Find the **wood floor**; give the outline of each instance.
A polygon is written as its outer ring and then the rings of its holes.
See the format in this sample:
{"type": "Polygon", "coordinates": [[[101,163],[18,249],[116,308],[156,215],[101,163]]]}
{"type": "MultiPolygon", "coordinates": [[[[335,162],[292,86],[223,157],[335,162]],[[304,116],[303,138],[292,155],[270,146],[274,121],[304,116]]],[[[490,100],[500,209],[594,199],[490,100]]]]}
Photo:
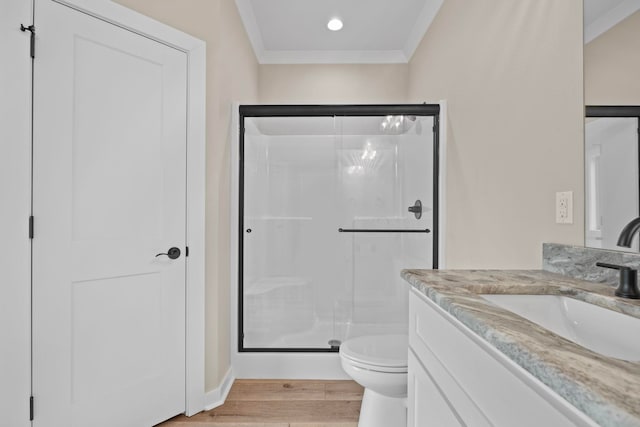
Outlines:
{"type": "Polygon", "coordinates": [[[157,426],[158,427],[356,427],[359,414],[363,391],[362,387],[352,381],[281,380],[235,380],[224,405],[209,411],[200,413],[192,417],[178,416],[157,426]]]}

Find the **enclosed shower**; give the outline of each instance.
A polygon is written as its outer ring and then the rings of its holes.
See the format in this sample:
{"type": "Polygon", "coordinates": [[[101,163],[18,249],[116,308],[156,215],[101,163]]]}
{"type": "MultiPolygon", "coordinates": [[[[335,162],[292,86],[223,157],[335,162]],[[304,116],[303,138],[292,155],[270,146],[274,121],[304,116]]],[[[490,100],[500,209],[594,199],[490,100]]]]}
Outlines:
{"type": "Polygon", "coordinates": [[[336,352],[342,340],[361,335],[406,332],[408,319],[408,287],[399,275],[403,268],[438,268],[438,165],[439,105],[239,106],[237,255],[237,317],[238,352],[336,352]]]}

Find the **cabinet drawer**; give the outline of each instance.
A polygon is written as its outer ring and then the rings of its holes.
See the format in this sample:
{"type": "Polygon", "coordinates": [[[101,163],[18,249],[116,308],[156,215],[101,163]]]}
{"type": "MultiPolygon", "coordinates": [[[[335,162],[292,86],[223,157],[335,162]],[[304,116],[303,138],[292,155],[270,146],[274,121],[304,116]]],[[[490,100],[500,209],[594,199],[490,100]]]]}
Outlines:
{"type": "MultiPolygon", "coordinates": [[[[558,427],[563,426],[596,426],[593,422],[532,376],[496,350],[490,351],[490,346],[465,326],[428,299],[412,290],[410,297],[409,343],[418,358],[431,373],[432,367],[442,367],[444,373],[438,378],[437,369],[433,369],[434,378],[443,392],[463,418],[462,408],[476,408],[486,421],[486,425],[503,426],[537,427],[543,425],[558,427]]],[[[473,419],[464,419],[470,425],[484,425],[473,419]]]]}
{"type": "Polygon", "coordinates": [[[408,427],[422,427],[426,426],[453,427],[466,426],[455,409],[449,401],[443,394],[433,378],[422,365],[418,360],[412,351],[409,351],[408,361],[409,365],[408,374],[408,396],[409,402],[408,421],[408,427]]]}

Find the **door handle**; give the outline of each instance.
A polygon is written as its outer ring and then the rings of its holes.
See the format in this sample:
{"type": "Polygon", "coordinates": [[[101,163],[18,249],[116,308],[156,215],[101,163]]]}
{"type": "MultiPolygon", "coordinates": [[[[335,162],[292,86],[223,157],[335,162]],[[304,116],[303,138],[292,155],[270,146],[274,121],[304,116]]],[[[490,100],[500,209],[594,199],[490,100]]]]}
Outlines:
{"type": "Polygon", "coordinates": [[[422,204],[421,200],[418,199],[413,206],[408,207],[408,211],[412,213],[414,213],[416,219],[420,219],[422,215],[422,204]]]}
{"type": "Polygon", "coordinates": [[[175,247],[171,247],[168,251],[167,253],[160,253],[155,256],[156,257],[163,255],[173,260],[174,259],[178,259],[181,254],[181,252],[179,248],[175,247]]]}

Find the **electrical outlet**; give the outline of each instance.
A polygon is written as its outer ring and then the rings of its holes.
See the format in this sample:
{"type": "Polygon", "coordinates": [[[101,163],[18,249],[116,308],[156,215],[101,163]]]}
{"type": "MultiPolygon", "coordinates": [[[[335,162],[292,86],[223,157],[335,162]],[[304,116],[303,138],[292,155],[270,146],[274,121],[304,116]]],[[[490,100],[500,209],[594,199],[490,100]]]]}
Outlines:
{"type": "Polygon", "coordinates": [[[563,192],[556,192],[556,223],[563,224],[573,224],[573,191],[567,191],[563,192]]]}

